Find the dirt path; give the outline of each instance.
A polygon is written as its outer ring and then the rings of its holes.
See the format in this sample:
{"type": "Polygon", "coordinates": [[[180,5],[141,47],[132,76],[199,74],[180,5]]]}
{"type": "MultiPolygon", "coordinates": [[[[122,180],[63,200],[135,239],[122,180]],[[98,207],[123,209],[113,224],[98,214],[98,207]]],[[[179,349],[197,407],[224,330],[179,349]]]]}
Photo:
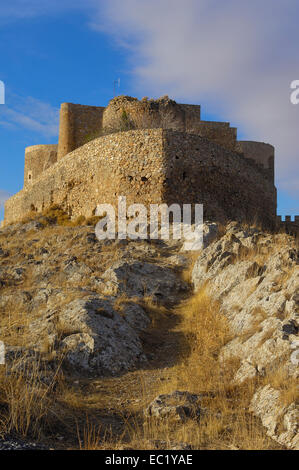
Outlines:
{"type": "MultiPolygon", "coordinates": [[[[142,427],[143,419],[143,410],[161,391],[173,373],[172,369],[182,356],[182,350],[187,348],[184,336],[180,329],[181,317],[175,313],[176,308],[172,307],[167,313],[162,315],[157,324],[143,333],[142,338],[144,350],[148,359],[146,366],[141,369],[129,372],[117,377],[109,377],[80,380],[76,387],[79,394],[81,403],[90,417],[90,422],[101,427],[102,431],[101,435],[106,434],[107,439],[117,442],[130,425],[142,427]]],[[[131,440],[128,435],[124,440],[131,440]]],[[[179,298],[178,304],[183,299],[179,298]]]]}

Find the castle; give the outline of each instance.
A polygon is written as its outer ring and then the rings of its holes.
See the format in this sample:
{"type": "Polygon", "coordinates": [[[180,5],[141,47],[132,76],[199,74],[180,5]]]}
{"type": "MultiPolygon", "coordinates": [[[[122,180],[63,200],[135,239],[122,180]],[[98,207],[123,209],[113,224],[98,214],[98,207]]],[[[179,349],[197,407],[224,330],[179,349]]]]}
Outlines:
{"type": "Polygon", "coordinates": [[[26,148],[25,155],[24,188],[6,202],[4,225],[20,220],[30,211],[40,212],[54,204],[59,204],[73,219],[82,215],[86,217],[94,216],[97,204],[104,203],[117,204],[119,195],[127,197],[128,204],[141,203],[145,205],[167,203],[191,204],[203,203],[205,219],[221,221],[234,220],[254,222],[259,221],[268,226],[276,225],[276,189],[274,183],[274,147],[266,143],[237,140],[237,130],[225,122],[213,122],[201,120],[201,109],[199,105],[179,104],[167,97],[153,100],[120,96],[111,100],[107,108],[66,103],[61,104],[58,145],[39,145],[26,148]]]}

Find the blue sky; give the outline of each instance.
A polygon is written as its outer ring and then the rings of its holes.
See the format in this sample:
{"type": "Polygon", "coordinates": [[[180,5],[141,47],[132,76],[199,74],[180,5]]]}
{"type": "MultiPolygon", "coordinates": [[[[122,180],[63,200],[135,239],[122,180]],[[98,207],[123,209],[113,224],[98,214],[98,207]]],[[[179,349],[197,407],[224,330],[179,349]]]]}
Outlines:
{"type": "Polygon", "coordinates": [[[237,127],[239,139],[258,140],[273,143],[276,147],[276,181],[279,197],[279,214],[299,214],[299,162],[297,152],[297,137],[299,121],[299,107],[290,103],[290,82],[299,78],[298,50],[299,34],[296,21],[299,11],[298,1],[292,0],[237,1],[205,0],[91,0],[82,1],[35,0],[11,0],[9,5],[0,6],[0,79],[6,84],[6,105],[0,105],[0,147],[1,163],[0,184],[0,205],[7,196],[21,190],[23,181],[24,148],[29,145],[57,142],[59,106],[61,102],[74,102],[83,104],[106,105],[113,95],[113,80],[121,78],[120,94],[155,97],[166,94],[180,102],[198,103],[202,105],[204,119],[228,120],[237,127]]]}

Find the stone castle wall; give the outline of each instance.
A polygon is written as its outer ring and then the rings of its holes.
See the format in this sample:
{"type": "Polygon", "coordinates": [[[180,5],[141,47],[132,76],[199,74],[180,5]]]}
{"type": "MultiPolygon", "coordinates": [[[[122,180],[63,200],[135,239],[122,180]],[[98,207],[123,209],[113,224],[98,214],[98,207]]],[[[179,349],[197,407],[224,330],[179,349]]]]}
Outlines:
{"type": "Polygon", "coordinates": [[[267,171],[252,160],[244,158],[237,153],[230,151],[215,143],[192,134],[179,134],[167,131],[165,143],[165,159],[170,162],[167,166],[167,179],[169,183],[166,188],[165,200],[169,203],[175,202],[177,197],[177,188],[180,187],[180,197],[182,201],[189,203],[201,202],[204,206],[204,215],[205,219],[222,221],[231,220],[258,222],[270,227],[275,225],[276,211],[276,189],[273,182],[265,178],[267,171]]]}
{"type": "Polygon", "coordinates": [[[163,177],[166,171],[164,167],[162,137],[162,129],[156,129],[145,131],[135,131],[123,132],[101,137],[90,142],[70,153],[41,175],[30,187],[19,192],[7,201],[5,207],[5,224],[23,218],[28,211],[33,210],[39,212],[53,204],[58,204],[73,217],[81,215],[88,217],[94,215],[97,204],[102,203],[116,204],[119,195],[127,195],[129,203],[138,202],[162,202],[161,192],[163,177]],[[150,175],[150,180],[145,187],[142,178],[150,175]]]}
{"type": "MultiPolygon", "coordinates": [[[[119,96],[111,100],[104,112],[103,119],[103,127],[106,131],[125,130],[124,127],[130,127],[135,129],[154,128],[166,128],[184,132],[186,129],[186,112],[183,105],[178,104],[167,97],[163,97],[158,100],[149,100],[145,98],[139,101],[137,98],[119,96]]],[[[200,106],[194,106],[193,109],[187,108],[187,113],[189,117],[188,123],[193,119],[200,120],[200,106]]]]}
{"type": "Polygon", "coordinates": [[[299,216],[295,216],[293,221],[291,216],[286,214],[284,222],[282,219],[282,216],[277,216],[277,229],[279,229],[285,231],[285,232],[294,236],[299,237],[299,216]]]}
{"type": "Polygon", "coordinates": [[[5,224],[21,219],[30,210],[41,211],[53,204],[59,204],[74,218],[80,215],[88,217],[95,213],[96,206],[100,203],[117,204],[118,196],[123,195],[127,196],[127,204],[140,203],[147,205],[157,203],[203,203],[205,218],[222,221],[232,219],[252,221],[260,220],[267,224],[275,223],[276,205],[276,196],[274,184],[266,179],[264,170],[252,160],[245,159],[237,153],[225,149],[221,146],[197,135],[187,134],[183,132],[163,129],[147,129],[116,133],[98,138],[73,151],[38,176],[36,180],[6,202],[5,209],[5,224]]]}
{"type": "Polygon", "coordinates": [[[274,183],[274,149],[271,145],[257,142],[237,141],[237,130],[225,122],[201,121],[201,106],[177,103],[166,96],[155,100],[145,98],[141,100],[125,96],[120,96],[111,100],[107,108],[66,103],[61,104],[59,139],[58,145],[44,145],[28,147],[25,152],[24,190],[6,202],[5,224],[19,219],[31,210],[41,211],[54,203],[61,205],[72,217],[83,215],[88,217],[93,214],[98,203],[116,203],[119,195],[126,195],[129,204],[138,202],[148,205],[152,203],[204,203],[205,217],[223,221],[230,219],[253,221],[261,221],[268,225],[276,225],[276,189],[274,183]]]}
{"type": "Polygon", "coordinates": [[[113,99],[106,108],[66,103],[61,104],[58,152],[58,160],[90,140],[103,134],[134,129],[157,128],[165,128],[199,135],[215,142],[230,150],[235,150],[236,142],[236,129],[230,127],[229,123],[206,121],[201,121],[201,109],[200,105],[179,104],[167,97],[163,97],[157,100],[139,99],[121,96],[113,99]]]}

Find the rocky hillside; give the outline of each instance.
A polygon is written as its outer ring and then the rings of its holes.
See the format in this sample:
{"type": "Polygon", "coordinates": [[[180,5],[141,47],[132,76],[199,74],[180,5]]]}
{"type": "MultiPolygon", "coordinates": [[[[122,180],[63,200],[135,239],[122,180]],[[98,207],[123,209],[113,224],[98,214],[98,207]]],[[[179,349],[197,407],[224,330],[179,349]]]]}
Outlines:
{"type": "Polygon", "coordinates": [[[220,303],[222,313],[228,318],[232,333],[232,339],[221,349],[220,360],[224,361],[232,357],[239,359],[240,364],[233,379],[238,383],[254,379],[262,384],[253,396],[250,406],[251,411],[259,416],[266,427],[269,435],[279,442],[292,448],[299,448],[298,425],[299,421],[298,385],[297,381],[299,374],[299,253],[292,238],[282,234],[270,235],[253,228],[242,229],[238,224],[232,223],[226,229],[224,236],[210,244],[198,258],[193,269],[192,278],[196,290],[207,283],[209,294],[220,303]]]}
{"type": "Polygon", "coordinates": [[[6,345],[6,365],[1,367],[0,409],[2,432],[6,444],[11,437],[34,440],[40,445],[63,448],[298,448],[298,392],[297,387],[299,352],[298,327],[299,301],[299,283],[298,250],[294,239],[283,234],[271,235],[250,227],[244,228],[235,223],[221,229],[215,224],[206,224],[204,233],[205,247],[201,252],[185,252],[182,242],[146,241],[97,241],[93,226],[79,225],[49,217],[43,216],[0,229],[0,338],[6,345]]]}

